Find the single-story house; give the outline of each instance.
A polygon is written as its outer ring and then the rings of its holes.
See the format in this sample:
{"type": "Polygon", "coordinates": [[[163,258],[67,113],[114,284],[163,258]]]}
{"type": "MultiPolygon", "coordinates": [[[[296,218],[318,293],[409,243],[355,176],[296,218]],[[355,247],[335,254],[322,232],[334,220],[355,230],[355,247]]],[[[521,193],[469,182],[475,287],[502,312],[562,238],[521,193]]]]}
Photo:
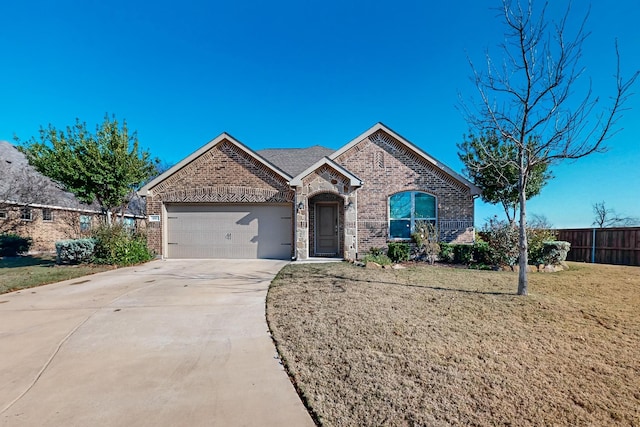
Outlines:
{"type": "MultiPolygon", "coordinates": [[[[85,237],[93,226],[100,223],[102,216],[100,206],[96,203],[89,205],[81,202],[72,194],[63,190],[60,186],[38,172],[29,164],[25,156],[13,145],[5,141],[0,141],[0,233],[12,233],[32,239],[31,252],[46,252],[55,251],[55,241],[73,238],[85,237]]],[[[144,200],[136,195],[127,208],[123,221],[132,226],[144,225],[145,213],[144,200]]]]}
{"type": "Polygon", "coordinates": [[[436,224],[442,240],[472,243],[474,238],[474,198],[480,194],[479,188],[383,124],[378,123],[337,150],[316,146],[307,148],[252,150],[227,133],[223,133],[147,184],[138,193],[145,198],[149,222],[147,228],[149,247],[165,258],[259,258],[304,259],[311,257],[336,257],[353,260],[361,257],[373,247],[384,247],[391,241],[408,241],[416,221],[429,221],[436,224]]]}

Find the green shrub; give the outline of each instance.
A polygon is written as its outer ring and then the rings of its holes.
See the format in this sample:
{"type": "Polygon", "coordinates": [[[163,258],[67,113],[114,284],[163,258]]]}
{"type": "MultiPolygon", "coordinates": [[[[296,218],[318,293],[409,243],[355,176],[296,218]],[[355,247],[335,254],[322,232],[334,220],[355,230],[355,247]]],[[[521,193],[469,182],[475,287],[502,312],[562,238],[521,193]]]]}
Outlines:
{"type": "Polygon", "coordinates": [[[453,250],[453,245],[449,243],[443,242],[439,242],[440,250],[439,259],[444,262],[453,262],[454,257],[453,250]]]}
{"type": "Polygon", "coordinates": [[[410,251],[410,246],[408,243],[400,242],[390,242],[388,245],[387,255],[392,262],[396,263],[405,261],[409,261],[410,251]]]}
{"type": "Polygon", "coordinates": [[[528,249],[528,261],[530,265],[546,264],[545,259],[544,246],[546,242],[551,242],[556,240],[557,232],[553,230],[534,228],[527,228],[526,233],[527,233],[528,249]]]}
{"type": "Polygon", "coordinates": [[[473,245],[465,244],[454,244],[453,247],[453,262],[457,264],[470,265],[473,259],[474,247],[473,245]]]}
{"type": "Polygon", "coordinates": [[[495,265],[503,265],[514,266],[517,262],[519,258],[518,239],[518,229],[516,225],[503,221],[491,219],[488,224],[485,224],[481,233],[479,233],[484,241],[488,243],[490,250],[490,264],[495,265]]]}
{"type": "Polygon", "coordinates": [[[16,234],[0,234],[0,256],[5,257],[14,257],[19,254],[28,252],[30,248],[32,243],[32,239],[28,237],[22,237],[16,234]]]}
{"type": "Polygon", "coordinates": [[[570,243],[565,241],[550,241],[548,242],[544,242],[543,247],[543,253],[542,257],[544,265],[556,265],[561,263],[565,261],[568,253],[570,249],[570,243]]]}
{"type": "Polygon", "coordinates": [[[90,238],[82,238],[84,239],[66,240],[55,242],[56,254],[56,262],[59,264],[72,264],[89,263],[93,260],[95,244],[95,240],[90,238]]]}
{"type": "Polygon", "coordinates": [[[385,251],[385,249],[384,248],[372,247],[369,250],[368,254],[371,255],[376,256],[383,255],[385,251]]]}
{"type": "Polygon", "coordinates": [[[473,262],[477,264],[484,265],[493,265],[493,261],[490,247],[488,243],[483,241],[476,241],[473,247],[473,262]]]}
{"type": "Polygon", "coordinates": [[[96,242],[94,257],[94,263],[124,266],[142,263],[153,259],[153,255],[148,249],[145,236],[131,231],[121,224],[112,224],[111,226],[103,225],[93,230],[92,234],[96,242]]]}

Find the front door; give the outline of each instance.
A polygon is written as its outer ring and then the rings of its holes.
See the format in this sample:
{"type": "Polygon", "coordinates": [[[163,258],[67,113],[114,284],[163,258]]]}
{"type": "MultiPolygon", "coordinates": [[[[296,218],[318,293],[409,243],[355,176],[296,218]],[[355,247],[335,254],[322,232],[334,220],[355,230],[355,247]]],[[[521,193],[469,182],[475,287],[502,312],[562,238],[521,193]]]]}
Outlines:
{"type": "Polygon", "coordinates": [[[316,255],[337,255],[339,247],[339,239],[338,232],[339,228],[338,223],[338,203],[332,203],[330,204],[316,204],[316,231],[315,235],[316,243],[316,255]]]}

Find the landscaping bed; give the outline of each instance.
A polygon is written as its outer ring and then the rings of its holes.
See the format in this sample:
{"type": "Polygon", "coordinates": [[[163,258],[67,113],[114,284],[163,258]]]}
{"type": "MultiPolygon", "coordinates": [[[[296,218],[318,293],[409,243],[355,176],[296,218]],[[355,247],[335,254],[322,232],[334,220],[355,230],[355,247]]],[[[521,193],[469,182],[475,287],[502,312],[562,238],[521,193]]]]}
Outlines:
{"type": "Polygon", "coordinates": [[[511,272],[482,271],[418,265],[403,269],[367,269],[346,263],[289,265],[281,271],[271,286],[267,300],[268,322],[285,366],[318,423],[325,426],[432,425],[640,425],[640,309],[640,268],[570,263],[570,270],[552,274],[530,273],[530,297],[516,296],[517,275],[511,272]]]}

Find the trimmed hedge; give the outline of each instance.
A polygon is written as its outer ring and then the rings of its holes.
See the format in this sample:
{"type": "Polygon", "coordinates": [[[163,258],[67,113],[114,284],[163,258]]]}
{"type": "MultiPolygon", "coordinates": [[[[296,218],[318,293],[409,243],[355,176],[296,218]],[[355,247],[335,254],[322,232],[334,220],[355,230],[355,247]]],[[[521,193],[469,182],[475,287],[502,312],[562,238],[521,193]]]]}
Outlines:
{"type": "Polygon", "coordinates": [[[0,256],[5,257],[14,257],[19,254],[28,252],[32,244],[32,239],[28,237],[22,237],[16,234],[0,234],[0,256]]]}
{"type": "Polygon", "coordinates": [[[388,250],[387,255],[391,260],[392,262],[396,263],[406,261],[408,261],[410,257],[410,244],[402,242],[390,242],[388,245],[388,250]]]}
{"type": "Polygon", "coordinates": [[[440,245],[440,249],[439,260],[450,263],[451,261],[452,263],[454,258],[453,247],[454,245],[450,243],[444,242],[442,242],[438,245],[440,245]]]}
{"type": "Polygon", "coordinates": [[[571,245],[570,242],[562,241],[548,241],[543,243],[543,253],[542,257],[545,265],[557,265],[565,261],[571,245]]]}
{"type": "Polygon", "coordinates": [[[73,264],[88,263],[92,262],[96,243],[95,239],[87,238],[82,239],[66,240],[56,242],[55,246],[57,255],[56,262],[59,264],[73,264]]]}

